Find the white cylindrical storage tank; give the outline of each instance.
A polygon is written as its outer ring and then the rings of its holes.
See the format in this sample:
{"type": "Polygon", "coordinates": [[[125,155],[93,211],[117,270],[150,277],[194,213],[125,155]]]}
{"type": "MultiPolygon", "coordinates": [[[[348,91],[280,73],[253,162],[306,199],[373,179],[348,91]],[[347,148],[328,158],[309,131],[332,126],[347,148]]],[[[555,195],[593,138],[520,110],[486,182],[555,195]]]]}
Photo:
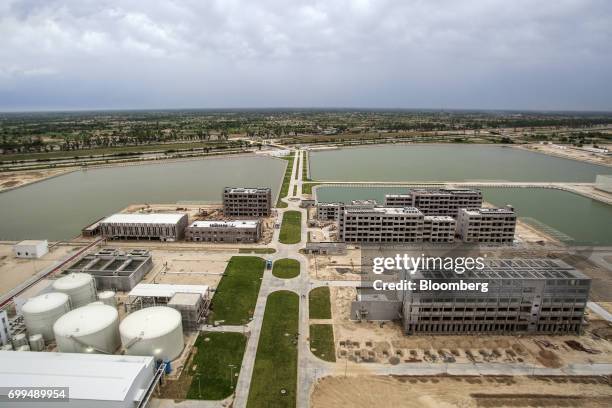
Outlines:
{"type": "Polygon", "coordinates": [[[184,344],[181,315],[178,311],[172,308],[164,306],[159,306],[142,309],[129,315],[121,322],[120,329],[121,340],[123,346],[126,350],[126,354],[132,355],[153,356],[159,359],[169,360],[173,360],[179,356],[183,350],[184,344]]]}
{"type": "Polygon", "coordinates": [[[26,344],[24,345],[22,345],[17,348],[16,351],[30,351],[30,346],[26,344]]]}
{"type": "Polygon", "coordinates": [[[12,337],[12,345],[15,350],[16,350],[20,347],[28,344],[27,338],[25,333],[19,333],[12,337]]]}
{"type": "Polygon", "coordinates": [[[99,293],[98,294],[98,299],[103,302],[103,303],[113,307],[117,307],[117,302],[115,296],[115,292],[113,291],[104,291],[99,293]]]}
{"type": "Polygon", "coordinates": [[[69,295],[59,292],[52,292],[31,298],[23,305],[22,312],[27,331],[30,336],[37,334],[41,334],[47,342],[54,340],[53,325],[58,318],[70,310],[69,295]]]}
{"type": "Polygon", "coordinates": [[[43,351],[45,347],[44,337],[40,334],[34,334],[29,337],[29,341],[30,349],[33,351],[43,351]]]}
{"type": "Polygon", "coordinates": [[[120,343],[118,328],[118,313],[116,309],[106,305],[87,305],[68,312],[56,321],[53,328],[59,352],[89,353],[112,353],[119,347],[120,343]]]}
{"type": "Polygon", "coordinates": [[[56,291],[66,293],[70,297],[72,309],[80,307],[97,300],[96,297],[96,290],[95,279],[90,274],[82,273],[73,273],[58,279],[53,284],[53,289],[56,291]]]}

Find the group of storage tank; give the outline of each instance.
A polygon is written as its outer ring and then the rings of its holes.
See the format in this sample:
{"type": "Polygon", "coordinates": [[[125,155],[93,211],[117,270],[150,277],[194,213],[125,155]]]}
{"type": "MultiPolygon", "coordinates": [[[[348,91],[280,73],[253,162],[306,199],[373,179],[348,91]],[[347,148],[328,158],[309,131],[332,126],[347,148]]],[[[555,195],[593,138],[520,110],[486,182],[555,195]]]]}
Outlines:
{"type": "MultiPolygon", "coordinates": [[[[165,360],[173,360],[180,355],[184,347],[183,331],[180,311],[164,306],[145,308],[130,314],[119,325],[119,316],[116,306],[116,297],[113,291],[100,292],[96,297],[95,280],[90,274],[74,273],[56,280],[53,285],[54,292],[41,295],[30,299],[24,304],[22,311],[27,331],[30,335],[30,347],[34,350],[43,350],[45,342],[56,341],[59,352],[94,353],[114,353],[121,344],[127,355],[148,355],[165,360]]],[[[27,340],[22,344],[17,347],[27,346],[27,340]]]]}

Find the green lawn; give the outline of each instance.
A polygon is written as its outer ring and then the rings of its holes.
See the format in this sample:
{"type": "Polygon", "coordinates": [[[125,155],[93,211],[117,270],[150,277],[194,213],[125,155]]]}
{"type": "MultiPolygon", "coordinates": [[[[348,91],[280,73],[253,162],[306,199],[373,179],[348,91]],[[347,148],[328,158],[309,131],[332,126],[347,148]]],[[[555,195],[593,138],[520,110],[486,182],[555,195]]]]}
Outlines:
{"type": "Polygon", "coordinates": [[[246,253],[265,254],[272,254],[276,252],[277,251],[273,248],[239,248],[239,253],[246,253]]]}
{"type": "Polygon", "coordinates": [[[302,181],[308,181],[310,180],[308,176],[308,158],[309,154],[308,151],[304,151],[303,156],[303,160],[302,177],[302,181]]]}
{"type": "Polygon", "coordinates": [[[289,206],[280,199],[287,196],[289,192],[289,185],[291,180],[291,176],[296,152],[295,154],[287,157],[283,157],[284,160],[287,160],[287,165],[283,179],[283,182],[279,194],[276,207],[280,208],[285,208],[289,206]]]}
{"type": "Polygon", "coordinates": [[[297,211],[288,211],[283,214],[282,224],[279,237],[279,241],[284,244],[295,244],[301,242],[301,212],[297,211]]]}
{"type": "Polygon", "coordinates": [[[231,395],[233,391],[232,384],[235,388],[238,376],[231,377],[232,374],[239,373],[246,345],[246,338],[242,333],[224,332],[203,332],[198,337],[195,344],[197,351],[190,366],[189,373],[193,378],[186,397],[188,399],[221,400],[231,395]],[[229,367],[230,363],[234,368],[229,367]]]}
{"type": "Polygon", "coordinates": [[[331,324],[312,324],[310,327],[310,349],[314,355],[326,361],[335,362],[335,349],[333,332],[333,328],[331,324]]]}
{"type": "Polygon", "coordinates": [[[297,294],[289,291],[278,291],[268,295],[265,311],[251,382],[247,406],[256,408],[263,407],[296,407],[297,372],[297,343],[299,308],[299,298],[297,294]]]}
{"type": "Polygon", "coordinates": [[[245,324],[252,317],[257,299],[265,264],[264,259],[252,256],[236,256],[231,258],[225,270],[224,275],[219,284],[212,300],[212,311],[209,317],[209,322],[223,320],[225,324],[236,325],[245,324]]]}
{"type": "Polygon", "coordinates": [[[312,319],[331,319],[331,315],[330,294],[329,287],[317,287],[309,292],[309,317],[312,319]]]}
{"type": "Polygon", "coordinates": [[[305,194],[312,194],[312,191],[313,187],[314,187],[320,184],[321,183],[303,183],[302,186],[302,193],[305,194]]]}
{"type": "Polygon", "coordinates": [[[300,272],[300,262],[294,259],[286,259],[280,259],[274,262],[273,267],[272,274],[276,277],[280,278],[287,279],[293,278],[299,276],[300,272]]]}

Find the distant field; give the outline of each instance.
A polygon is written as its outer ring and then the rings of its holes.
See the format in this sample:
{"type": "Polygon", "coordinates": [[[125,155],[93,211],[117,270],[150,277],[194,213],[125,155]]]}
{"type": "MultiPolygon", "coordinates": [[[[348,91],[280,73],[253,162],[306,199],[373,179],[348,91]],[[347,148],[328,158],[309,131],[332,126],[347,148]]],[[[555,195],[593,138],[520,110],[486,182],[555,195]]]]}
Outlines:
{"type": "Polygon", "coordinates": [[[45,153],[24,153],[0,155],[0,162],[7,162],[25,160],[38,160],[45,161],[48,159],[67,159],[77,157],[85,157],[103,155],[113,155],[133,153],[143,153],[156,151],[160,151],[164,152],[170,150],[187,150],[199,148],[207,148],[214,149],[223,146],[231,147],[232,144],[203,142],[196,142],[192,143],[150,144],[146,145],[102,148],[64,151],[57,151],[45,153]]]}

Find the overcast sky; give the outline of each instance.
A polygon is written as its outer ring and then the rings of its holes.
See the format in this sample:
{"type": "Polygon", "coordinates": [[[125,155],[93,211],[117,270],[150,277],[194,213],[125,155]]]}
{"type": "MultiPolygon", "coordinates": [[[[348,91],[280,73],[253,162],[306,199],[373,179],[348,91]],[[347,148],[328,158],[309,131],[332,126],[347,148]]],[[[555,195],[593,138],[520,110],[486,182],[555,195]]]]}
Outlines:
{"type": "Polygon", "coordinates": [[[612,0],[400,0],[396,1],[206,0],[173,1],[85,0],[0,0],[0,110],[126,108],[352,107],[393,108],[460,108],[572,110],[612,110],[612,0]]]}

